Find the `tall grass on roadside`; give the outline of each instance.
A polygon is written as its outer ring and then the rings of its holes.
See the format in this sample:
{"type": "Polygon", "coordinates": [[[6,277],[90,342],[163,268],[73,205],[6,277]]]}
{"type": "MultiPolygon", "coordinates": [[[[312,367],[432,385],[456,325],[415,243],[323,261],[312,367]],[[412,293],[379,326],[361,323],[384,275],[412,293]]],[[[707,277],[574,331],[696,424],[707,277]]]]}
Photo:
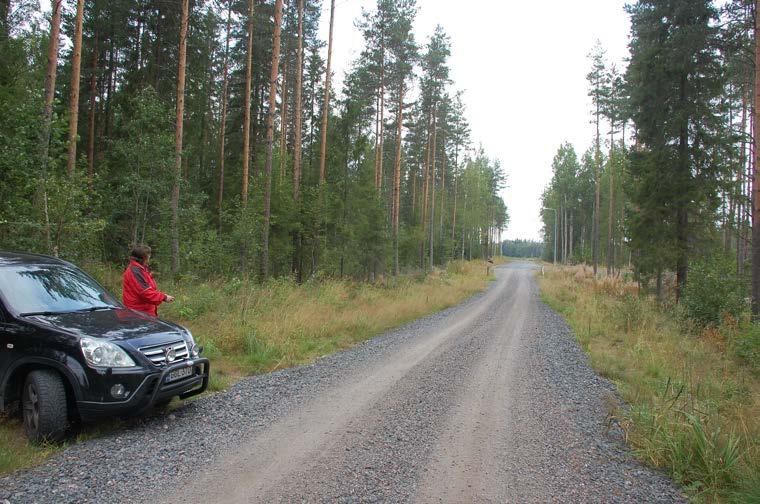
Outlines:
{"type": "Polygon", "coordinates": [[[583,267],[557,269],[547,268],[541,284],[544,299],[567,319],[597,371],[614,382],[628,406],[616,413],[629,442],[639,456],[650,465],[665,469],[682,484],[695,501],[722,502],[760,502],[760,376],[756,360],[760,333],[747,324],[728,320],[721,325],[702,328],[685,320],[676,308],[660,309],[652,299],[639,296],[637,285],[614,278],[595,279],[590,271],[583,267]]]}

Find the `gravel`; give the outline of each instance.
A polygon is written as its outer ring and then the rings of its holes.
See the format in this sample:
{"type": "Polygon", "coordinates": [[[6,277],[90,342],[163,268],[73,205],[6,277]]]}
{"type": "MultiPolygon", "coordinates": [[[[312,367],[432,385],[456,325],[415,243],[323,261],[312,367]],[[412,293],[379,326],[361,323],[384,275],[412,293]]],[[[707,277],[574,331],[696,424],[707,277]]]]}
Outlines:
{"type": "Polygon", "coordinates": [[[226,391],[191,401],[170,412],[130,421],[123,430],[72,445],[38,467],[0,478],[0,502],[177,502],[412,502],[685,502],[682,492],[663,474],[640,465],[621,442],[619,430],[607,423],[605,403],[616,398],[614,386],[594,373],[563,320],[540,301],[531,268],[520,264],[498,269],[499,279],[489,290],[460,305],[409,324],[340,353],[321,358],[313,364],[244,379],[226,391]]]}

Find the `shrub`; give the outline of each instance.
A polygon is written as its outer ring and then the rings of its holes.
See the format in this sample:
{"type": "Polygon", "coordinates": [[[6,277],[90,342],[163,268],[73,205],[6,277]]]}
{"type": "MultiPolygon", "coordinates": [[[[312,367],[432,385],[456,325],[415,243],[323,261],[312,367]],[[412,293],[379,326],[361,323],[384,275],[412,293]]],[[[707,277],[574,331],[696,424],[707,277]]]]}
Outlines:
{"type": "Polygon", "coordinates": [[[736,353],[740,360],[752,370],[755,375],[760,375],[760,327],[753,324],[748,330],[741,333],[737,336],[736,343],[736,353]]]}
{"type": "Polygon", "coordinates": [[[686,316],[698,324],[704,326],[720,324],[723,317],[728,315],[738,320],[747,308],[746,285],[744,281],[737,276],[733,260],[719,255],[692,262],[689,272],[689,278],[683,294],[682,305],[686,316]]]}

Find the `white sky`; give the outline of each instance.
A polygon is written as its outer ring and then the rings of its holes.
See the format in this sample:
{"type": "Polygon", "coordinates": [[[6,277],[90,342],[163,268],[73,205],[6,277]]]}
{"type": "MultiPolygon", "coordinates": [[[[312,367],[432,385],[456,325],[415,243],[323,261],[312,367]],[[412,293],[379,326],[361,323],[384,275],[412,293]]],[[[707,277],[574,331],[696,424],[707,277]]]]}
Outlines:
{"type": "MultiPolygon", "coordinates": [[[[597,39],[601,41],[610,61],[616,62],[621,69],[628,50],[629,19],[623,9],[626,0],[551,0],[540,2],[508,0],[418,0],[419,9],[415,29],[417,43],[425,43],[437,23],[451,36],[452,55],[450,59],[451,77],[456,88],[465,90],[464,98],[475,144],[482,144],[488,155],[500,160],[508,175],[508,186],[503,195],[508,207],[511,220],[505,238],[540,239],[540,195],[551,177],[551,162],[558,147],[564,141],[572,142],[580,156],[593,139],[586,75],[590,66],[587,56],[597,39]]],[[[362,48],[362,39],[353,22],[361,15],[361,6],[372,10],[376,0],[336,0],[333,52],[333,67],[336,78],[336,89],[340,89],[344,73],[362,48]]],[[[321,28],[323,39],[327,41],[330,1],[325,0],[321,28]]]]}

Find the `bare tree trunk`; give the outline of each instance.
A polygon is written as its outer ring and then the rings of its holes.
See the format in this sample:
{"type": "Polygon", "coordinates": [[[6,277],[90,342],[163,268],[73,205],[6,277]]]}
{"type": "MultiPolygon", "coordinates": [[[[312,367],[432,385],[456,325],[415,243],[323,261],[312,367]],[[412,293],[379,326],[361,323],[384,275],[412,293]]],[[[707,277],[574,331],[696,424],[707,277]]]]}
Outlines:
{"type": "Polygon", "coordinates": [[[295,100],[294,153],[293,192],[293,197],[296,202],[300,201],[301,163],[302,121],[302,102],[303,58],[303,20],[304,0],[298,0],[298,41],[296,67],[295,100]]]}
{"type": "Polygon", "coordinates": [[[596,120],[595,162],[595,197],[593,223],[592,252],[593,260],[593,267],[594,277],[597,274],[599,258],[600,210],[600,186],[601,182],[600,177],[601,161],[600,144],[599,117],[600,113],[598,104],[597,103],[596,120]]]}
{"type": "MultiPolygon", "coordinates": [[[[758,168],[758,160],[760,140],[760,104],[760,25],[756,21],[755,34],[755,77],[754,82],[755,90],[753,99],[754,121],[753,137],[754,143],[754,163],[753,178],[754,182],[752,193],[753,209],[752,214],[753,218],[752,227],[752,309],[753,319],[757,320],[760,316],[760,188],[758,168]]],[[[756,0],[755,10],[756,16],[760,16],[760,0],[756,0]]]]}
{"type": "Polygon", "coordinates": [[[607,257],[607,276],[612,276],[614,269],[613,223],[615,214],[614,209],[614,164],[614,123],[611,123],[610,128],[610,141],[611,141],[609,158],[608,162],[609,168],[609,200],[608,223],[607,257]]]}
{"type": "Polygon", "coordinates": [[[223,78],[221,104],[222,105],[220,120],[219,145],[218,178],[217,219],[218,233],[220,236],[222,231],[225,166],[225,143],[228,101],[229,69],[229,50],[230,42],[231,22],[232,0],[227,0],[227,15],[225,37],[225,49],[223,61],[223,78]]]}
{"type": "Polygon", "coordinates": [[[385,91],[384,87],[385,83],[385,29],[384,22],[382,20],[381,33],[380,74],[379,101],[379,112],[378,138],[376,141],[376,157],[375,180],[376,189],[380,192],[382,188],[383,170],[383,153],[384,149],[383,145],[384,129],[384,112],[385,106],[384,99],[385,91]]]}
{"type": "MultiPolygon", "coordinates": [[[[298,33],[296,63],[296,70],[294,124],[294,149],[293,172],[293,197],[298,209],[301,195],[300,189],[301,181],[302,123],[302,97],[303,75],[303,22],[304,0],[298,0],[298,33]]],[[[296,279],[300,283],[302,279],[302,263],[301,259],[302,251],[302,235],[300,231],[296,231],[294,238],[294,250],[292,268],[296,275],[296,279]]]]}
{"type": "Polygon", "coordinates": [[[246,73],[246,78],[244,96],[243,140],[242,153],[242,179],[241,200],[244,211],[247,206],[248,198],[250,151],[251,104],[252,59],[253,45],[254,0],[248,0],[248,15],[246,73]]]}
{"type": "Polygon", "coordinates": [[[43,183],[43,200],[44,228],[47,251],[52,252],[52,248],[47,188],[47,171],[49,159],[50,132],[52,117],[52,107],[54,99],[58,57],[58,50],[60,35],[60,28],[62,0],[53,0],[52,5],[52,10],[50,34],[50,38],[47,55],[47,63],[45,79],[44,102],[40,140],[41,159],[43,183]]]}
{"type": "Polygon", "coordinates": [[[283,59],[283,76],[281,86],[281,95],[280,136],[280,151],[279,174],[279,183],[282,184],[284,182],[286,167],[287,135],[288,107],[288,63],[287,59],[289,50],[288,52],[287,49],[283,59]]]}
{"type": "Polygon", "coordinates": [[[320,186],[325,183],[325,171],[327,140],[327,134],[329,110],[330,92],[332,50],[333,40],[334,15],[335,11],[335,0],[331,0],[330,23],[328,43],[328,49],[327,62],[325,76],[325,82],[324,99],[322,121],[322,132],[320,152],[319,179],[320,186]]]}
{"type": "Polygon", "coordinates": [[[73,45],[71,77],[68,150],[67,171],[68,176],[73,176],[76,162],[77,138],[80,87],[81,65],[82,31],[84,0],[77,0],[77,6],[75,24],[75,31],[73,45]]]}
{"type": "Polygon", "coordinates": [[[175,275],[179,269],[179,208],[180,188],[182,173],[183,126],[185,77],[189,0],[183,0],[182,5],[179,44],[179,55],[176,102],[175,154],[175,171],[174,184],[172,192],[171,205],[172,214],[171,223],[172,240],[171,247],[171,270],[175,275]]]}
{"type": "Polygon", "coordinates": [[[276,92],[279,69],[282,9],[283,0],[276,0],[275,4],[274,21],[273,47],[271,64],[270,81],[269,106],[266,128],[266,148],[264,202],[263,212],[264,218],[263,229],[261,275],[264,282],[269,276],[269,243],[271,208],[272,164],[273,160],[274,120],[276,104],[276,92]]]}
{"type": "Polygon", "coordinates": [[[92,189],[95,169],[95,143],[96,111],[97,80],[98,60],[98,44],[99,40],[96,26],[94,35],[92,52],[91,67],[91,72],[89,84],[89,97],[88,130],[87,159],[88,164],[87,171],[90,189],[92,189]]]}
{"type": "Polygon", "coordinates": [[[400,197],[401,163],[402,133],[403,119],[404,81],[402,76],[399,86],[399,98],[397,107],[396,150],[394,168],[393,191],[392,216],[393,247],[394,267],[394,277],[400,274],[399,262],[398,237],[399,231],[400,197]]]}
{"type": "Polygon", "coordinates": [[[429,262],[430,270],[432,271],[434,264],[434,258],[435,216],[436,175],[436,156],[437,118],[437,113],[435,105],[433,107],[433,120],[432,147],[430,177],[431,206],[430,211],[429,262]]]}
{"type": "Polygon", "coordinates": [[[442,154],[441,177],[442,181],[440,195],[441,193],[440,202],[440,244],[443,246],[445,236],[444,225],[445,207],[446,185],[446,168],[447,162],[445,129],[442,129],[442,154]]]}
{"type": "Polygon", "coordinates": [[[420,265],[421,269],[425,270],[425,248],[427,240],[427,219],[428,209],[429,187],[429,175],[430,171],[432,146],[431,141],[432,133],[430,130],[431,122],[431,118],[427,117],[427,125],[428,129],[427,134],[426,153],[422,184],[421,205],[421,213],[422,239],[420,245],[420,265]]]}

